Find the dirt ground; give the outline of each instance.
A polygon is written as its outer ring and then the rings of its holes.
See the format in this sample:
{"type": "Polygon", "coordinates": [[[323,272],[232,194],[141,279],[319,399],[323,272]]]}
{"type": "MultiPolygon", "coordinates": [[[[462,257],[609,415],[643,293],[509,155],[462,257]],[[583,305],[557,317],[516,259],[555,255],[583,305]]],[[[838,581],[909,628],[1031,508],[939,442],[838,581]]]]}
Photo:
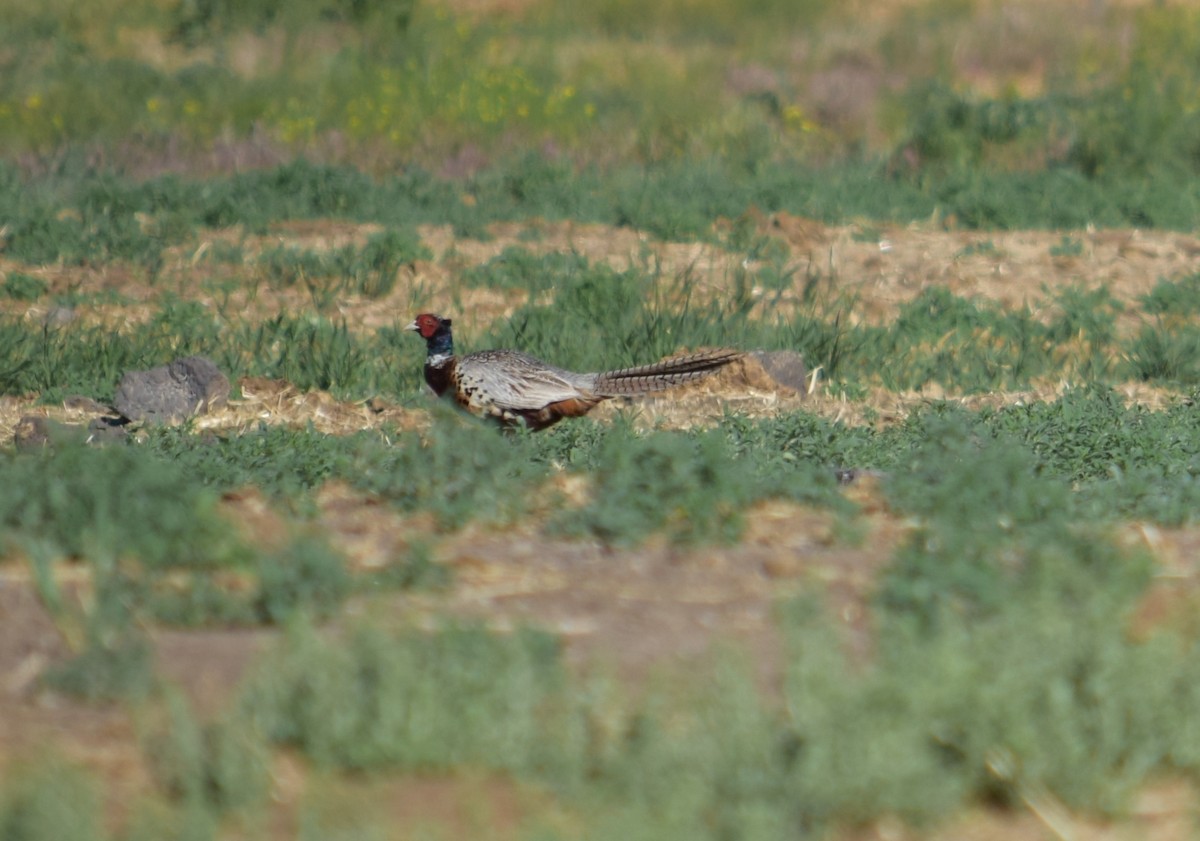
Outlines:
{"type": "MultiPolygon", "coordinates": [[[[572,666],[601,665],[637,682],[665,663],[685,662],[730,641],[748,651],[768,692],[778,678],[779,646],[771,616],[779,599],[803,592],[821,593],[844,628],[847,650],[865,656],[871,647],[866,601],[874,578],[910,525],[889,513],[871,476],[846,486],[864,512],[852,537],[827,513],[782,503],[767,503],[749,513],[747,534],[737,546],[681,549],[657,540],[631,551],[547,538],[532,525],[499,530],[473,526],[434,543],[433,558],[453,570],[453,584],[446,592],[410,594],[349,604],[347,615],[377,614],[422,624],[446,615],[479,617],[498,629],[529,622],[561,633],[572,666]]],[[[858,319],[884,320],[928,285],[1049,313],[1053,289],[1106,286],[1118,301],[1133,302],[1160,279],[1200,270],[1200,239],[1184,234],[1130,231],[980,233],[946,230],[943,224],[887,227],[829,226],[782,214],[757,220],[761,230],[784,241],[801,278],[809,265],[859,301],[858,319]],[[1065,234],[1084,245],[1077,257],[1051,255],[1065,234]]],[[[21,762],[51,749],[104,775],[111,818],[119,823],[131,798],[151,785],[138,745],[138,713],[120,705],[82,704],[42,688],[39,676],[68,650],[35,595],[24,562],[0,557],[0,777],[20,773],[21,762]]],[[[409,268],[386,300],[339,300],[338,312],[358,330],[371,330],[408,319],[414,306],[453,314],[467,336],[522,304],[521,294],[460,288],[457,273],[516,244],[538,251],[572,250],[623,267],[652,253],[667,273],[689,272],[703,294],[723,294],[744,258],[709,245],[656,242],[634,231],[568,223],[537,223],[495,226],[491,241],[456,240],[445,227],[421,230],[435,258],[409,268]]],[[[366,239],[374,228],[336,223],[282,224],[261,241],[218,230],[174,254],[156,285],[144,284],[123,267],[23,267],[0,259],[0,271],[18,270],[43,277],[55,291],[119,289],[132,303],[98,305],[70,316],[116,325],[145,319],[163,290],[212,302],[203,252],[219,239],[244,242],[249,268],[254,250],[286,242],[309,248],[332,248],[366,239]]],[[[876,423],[893,423],[925,400],[955,395],[876,393],[851,402],[814,376],[809,396],[774,385],[757,370],[744,370],[633,406],[639,424],[703,425],[726,409],[762,417],[798,407],[855,422],[869,410],[876,423]]],[[[1016,810],[975,809],[932,835],[942,839],[1191,838],[1197,803],[1189,787],[1169,779],[1143,793],[1129,815],[1108,825],[1091,822],[1035,797],[1016,810]]],[[[478,801],[486,801],[486,837],[512,837],[530,795],[504,780],[485,777],[413,778],[399,776],[377,782],[400,825],[438,824],[447,838],[480,837],[478,801]]],[[[273,637],[274,631],[155,631],[158,671],[186,693],[203,716],[217,714],[273,637]]],[[[244,429],[259,423],[308,423],[333,434],[388,424],[419,429],[430,422],[425,409],[341,403],[322,393],[302,393],[285,383],[254,379],[241,382],[241,398],[200,423],[201,428],[244,429]]],[[[405,517],[345,487],[329,486],[319,496],[319,522],[356,568],[376,568],[424,537],[429,525],[419,516],[405,517]]],[[[1148,548],[1161,562],[1161,575],[1143,610],[1144,623],[1167,621],[1193,606],[1200,584],[1200,530],[1163,530],[1135,522],[1121,538],[1148,548]]],[[[315,774],[297,757],[281,756],[274,767],[271,837],[295,837],[296,804],[305,796],[315,774]]],[[[232,517],[256,534],[269,534],[275,517],[261,498],[250,489],[225,499],[232,517]]],[[[264,317],[300,303],[291,292],[275,293],[262,285],[253,296],[233,289],[224,305],[264,317]]],[[[0,399],[0,438],[8,439],[22,414],[41,413],[67,421],[80,419],[78,411],[37,405],[32,397],[0,399]]],[[[1052,398],[1065,386],[1049,382],[1029,392],[970,397],[968,406],[1052,398]]],[[[923,836],[887,821],[844,835],[849,839],[905,839],[923,836]]],[[[1140,383],[1123,388],[1128,400],[1159,408],[1178,397],[1140,383]]],[[[55,317],[47,305],[21,309],[30,321],[55,317]]],[[[782,298],[782,307],[799,302],[798,288],[782,298]]],[[[631,407],[599,409],[599,417],[631,407]]],[[[80,574],[66,564],[63,577],[80,574]]]]}

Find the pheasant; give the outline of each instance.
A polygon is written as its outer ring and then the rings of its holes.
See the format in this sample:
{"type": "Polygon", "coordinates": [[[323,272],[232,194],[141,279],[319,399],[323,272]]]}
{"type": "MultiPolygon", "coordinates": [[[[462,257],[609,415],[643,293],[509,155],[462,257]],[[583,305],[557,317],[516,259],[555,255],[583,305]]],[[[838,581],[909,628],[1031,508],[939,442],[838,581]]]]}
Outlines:
{"type": "Polygon", "coordinates": [[[605,399],[659,391],[703,378],[745,355],[740,351],[729,349],[708,350],[674,357],[652,364],[599,373],[577,373],[558,368],[522,352],[510,350],[484,350],[459,357],[454,355],[451,319],[424,312],[404,329],[418,332],[428,343],[424,374],[426,382],[435,394],[452,398],[458,405],[478,416],[494,419],[505,426],[525,426],[534,431],[542,430],[567,417],[581,417],[605,399]]]}

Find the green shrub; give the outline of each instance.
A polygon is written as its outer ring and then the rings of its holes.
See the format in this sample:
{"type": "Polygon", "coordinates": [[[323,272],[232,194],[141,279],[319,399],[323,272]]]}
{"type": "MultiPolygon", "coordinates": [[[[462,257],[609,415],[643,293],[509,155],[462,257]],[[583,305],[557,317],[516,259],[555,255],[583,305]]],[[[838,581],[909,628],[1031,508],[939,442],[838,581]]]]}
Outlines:
{"type": "Polygon", "coordinates": [[[1141,380],[1193,385],[1200,383],[1200,330],[1193,325],[1185,324],[1173,329],[1164,325],[1144,326],[1130,342],[1127,350],[1124,368],[1132,376],[1141,380]]]}
{"type": "Polygon", "coordinates": [[[141,743],[158,785],[167,796],[210,814],[217,814],[255,804],[266,795],[269,781],[269,756],[263,737],[244,718],[232,717],[203,724],[196,719],[186,700],[177,690],[164,692],[162,711],[142,725],[141,743]]]}
{"type": "Polygon", "coordinates": [[[766,463],[754,458],[734,458],[723,436],[713,433],[688,436],[675,433],[655,433],[640,438],[626,431],[610,433],[599,447],[590,474],[593,483],[589,498],[582,508],[563,511],[554,528],[568,534],[593,536],[608,543],[635,544],[654,532],[664,531],[674,543],[731,542],[741,534],[743,511],[757,501],[774,497],[793,498],[836,506],[843,501],[834,490],[834,472],[809,465],[766,463]]]}
{"type": "Polygon", "coordinates": [[[1172,316],[1188,316],[1200,311],[1200,274],[1191,274],[1175,280],[1160,279],[1151,291],[1139,297],[1144,312],[1151,315],[1172,316]]]}
{"type": "Polygon", "coordinates": [[[589,264],[587,258],[579,254],[554,252],[538,256],[524,247],[509,246],[499,255],[482,264],[468,268],[462,275],[463,283],[469,287],[526,290],[532,295],[570,284],[579,274],[588,270],[589,264]]]}
{"type": "Polygon", "coordinates": [[[105,836],[101,828],[100,802],[93,783],[85,774],[57,759],[46,759],[37,765],[8,775],[9,782],[0,796],[0,837],[17,841],[99,841],[105,836]]]}
{"type": "Polygon", "coordinates": [[[409,265],[419,259],[430,259],[432,254],[422,243],[414,230],[390,230],[370,237],[361,249],[348,249],[338,256],[351,291],[372,298],[382,298],[389,294],[394,286],[397,273],[402,266],[409,265]]]}
{"type": "Polygon", "coordinates": [[[428,435],[404,434],[390,447],[381,448],[364,439],[340,469],[344,478],[360,489],[380,496],[404,511],[430,510],[441,528],[454,529],[479,519],[500,523],[510,522],[527,511],[538,482],[545,476],[544,469],[528,460],[528,447],[519,436],[507,438],[497,433],[491,424],[472,422],[461,417],[452,408],[438,406],[441,411],[428,435]]]}
{"type": "Polygon", "coordinates": [[[47,293],[48,287],[46,282],[34,276],[18,272],[9,272],[3,286],[3,294],[12,299],[22,301],[34,301],[47,293]]]}
{"type": "Polygon", "coordinates": [[[1135,791],[1162,770],[1196,768],[1198,742],[1189,711],[1200,685],[1190,644],[1166,636],[1131,643],[1110,597],[1099,592],[1065,603],[1047,589],[1013,599],[985,620],[952,619],[933,637],[884,620],[876,660],[862,673],[847,667],[827,631],[810,625],[792,639],[795,651],[785,690],[790,719],[800,741],[796,799],[813,810],[816,818],[858,822],[888,812],[927,821],[960,807],[967,798],[1018,803],[1045,790],[1077,808],[1104,813],[1121,812],[1135,791]]]}
{"type": "Polygon", "coordinates": [[[281,550],[264,554],[258,562],[259,593],[256,600],[258,610],[267,621],[282,623],[298,610],[308,610],[318,617],[328,617],[335,611],[350,592],[352,584],[341,557],[332,551],[324,542],[313,537],[296,539],[281,550]]]}
{"type": "MultiPolygon", "coordinates": [[[[47,686],[70,695],[91,701],[136,700],[144,699],[155,686],[153,652],[147,638],[125,625],[121,618],[102,617],[92,614],[86,645],[81,651],[47,670],[42,679],[47,686]]],[[[111,586],[107,598],[113,598],[111,586]]]]}
{"type": "Polygon", "coordinates": [[[408,631],[389,633],[364,627],[337,641],[324,640],[303,624],[293,626],[281,651],[264,665],[249,685],[243,700],[244,710],[273,741],[301,748],[319,764],[358,770],[386,766],[425,770],[449,769],[462,764],[513,770],[528,768],[537,748],[544,706],[561,681],[556,644],[544,635],[524,630],[509,636],[495,636],[474,627],[447,628],[431,633],[408,631]]]}
{"type": "Polygon", "coordinates": [[[61,445],[42,452],[10,455],[0,461],[0,475],[5,492],[0,493],[0,522],[12,539],[33,541],[56,556],[84,559],[100,565],[112,565],[119,559],[134,560],[149,570],[188,567],[212,569],[240,565],[250,557],[246,548],[231,532],[226,521],[218,513],[216,496],[198,486],[175,466],[126,446],[100,448],[61,445]]]}
{"type": "Polygon", "coordinates": [[[952,616],[990,615],[1018,596],[1047,589],[1067,603],[1080,597],[1080,592],[1106,586],[1118,597],[1141,591],[1149,573],[1145,559],[1125,560],[1094,526],[1073,522],[1068,486],[1062,479],[1039,477],[1030,451],[1001,435],[994,439],[963,417],[926,420],[925,438],[908,461],[888,479],[887,488],[892,505],[917,517],[920,525],[903,544],[882,579],[879,594],[883,608],[930,628],[952,616]]]}
{"type": "Polygon", "coordinates": [[[998,151],[1005,150],[1008,156],[1036,160],[1054,124],[1055,103],[1039,100],[981,98],[954,89],[940,81],[919,83],[907,92],[905,110],[908,120],[902,146],[915,155],[921,167],[933,170],[986,170],[990,164],[995,165],[998,151]],[[1015,154],[1008,147],[1016,147],[1022,151],[1015,154]]]}

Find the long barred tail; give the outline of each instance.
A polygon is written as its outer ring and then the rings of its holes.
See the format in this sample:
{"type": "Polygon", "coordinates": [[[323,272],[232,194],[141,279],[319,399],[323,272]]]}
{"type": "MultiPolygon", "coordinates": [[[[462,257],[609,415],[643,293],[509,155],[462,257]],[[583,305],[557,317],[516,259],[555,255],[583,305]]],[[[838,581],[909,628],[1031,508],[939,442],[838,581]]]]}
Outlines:
{"type": "Polygon", "coordinates": [[[630,395],[657,391],[704,378],[725,366],[745,356],[745,352],[731,349],[714,349],[674,357],[655,363],[596,374],[594,389],[596,393],[605,396],[630,395]]]}

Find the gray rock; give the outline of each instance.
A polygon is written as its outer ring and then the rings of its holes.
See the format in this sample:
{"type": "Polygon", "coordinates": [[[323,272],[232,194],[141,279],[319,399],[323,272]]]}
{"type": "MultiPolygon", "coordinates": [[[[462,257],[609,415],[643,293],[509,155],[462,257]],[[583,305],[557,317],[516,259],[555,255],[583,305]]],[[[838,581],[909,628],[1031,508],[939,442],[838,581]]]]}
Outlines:
{"type": "Polygon", "coordinates": [[[209,360],[198,355],[175,360],[169,364],[144,371],[131,371],[124,374],[114,397],[114,406],[121,415],[130,420],[157,423],[172,423],[195,415],[204,414],[226,404],[230,391],[229,379],[209,360]]]}
{"type": "Polygon", "coordinates": [[[755,351],[751,354],[758,359],[766,373],[778,384],[794,389],[802,395],[807,394],[807,369],[801,354],[793,351],[781,350],[777,351],[755,351]]]}
{"type": "Polygon", "coordinates": [[[125,443],[129,437],[126,418],[98,417],[93,419],[86,427],[86,442],[90,444],[101,445],[116,443],[125,443]]]}

